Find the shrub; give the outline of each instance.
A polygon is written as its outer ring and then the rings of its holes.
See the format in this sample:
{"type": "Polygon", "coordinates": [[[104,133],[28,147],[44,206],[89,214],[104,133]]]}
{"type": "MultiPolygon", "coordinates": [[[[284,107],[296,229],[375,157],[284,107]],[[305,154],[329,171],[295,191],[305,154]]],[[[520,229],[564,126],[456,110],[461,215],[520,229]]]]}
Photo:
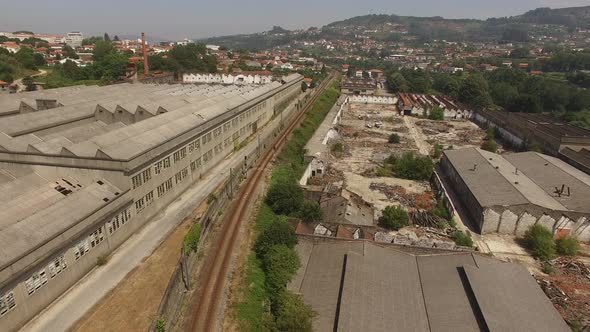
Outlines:
{"type": "Polygon", "coordinates": [[[497,151],[497,143],[492,139],[488,139],[484,141],[481,146],[481,149],[491,152],[496,153],[497,151]]]}
{"type": "Polygon", "coordinates": [[[165,332],[166,321],[164,319],[160,318],[156,320],[155,331],[158,332],[165,332]]]}
{"type": "Polygon", "coordinates": [[[386,162],[393,162],[393,168],[397,176],[407,179],[414,180],[428,180],[432,176],[434,165],[430,157],[426,156],[419,156],[412,152],[404,153],[399,159],[393,156],[387,159],[386,162]]]}
{"type": "Polygon", "coordinates": [[[264,258],[269,249],[276,245],[284,245],[292,249],[297,243],[297,239],[295,235],[295,231],[291,225],[285,221],[275,220],[258,236],[254,246],[254,250],[259,258],[264,258]]]}
{"type": "Polygon", "coordinates": [[[313,331],[312,326],[312,321],[316,314],[309,305],[305,304],[300,295],[296,295],[289,291],[285,291],[280,294],[276,314],[275,326],[276,331],[301,332],[309,332],[313,331]]]}
{"type": "Polygon", "coordinates": [[[409,217],[406,211],[402,208],[398,206],[389,206],[384,209],[383,214],[378,221],[378,225],[384,228],[392,230],[398,230],[403,227],[409,225],[409,217]]]}
{"type": "Polygon", "coordinates": [[[436,206],[432,211],[433,214],[448,221],[449,220],[451,220],[451,215],[450,213],[444,205],[442,200],[438,201],[436,206]]]}
{"type": "Polygon", "coordinates": [[[308,200],[305,200],[301,207],[299,213],[299,217],[305,222],[311,222],[320,221],[322,218],[322,211],[320,205],[316,202],[308,200]]]}
{"type": "Polygon", "coordinates": [[[444,149],[443,145],[439,144],[435,144],[434,146],[432,155],[434,159],[439,159],[442,155],[444,149]]]}
{"type": "Polygon", "coordinates": [[[196,252],[198,248],[198,244],[200,239],[201,231],[201,224],[197,223],[196,223],[191,226],[191,228],[185,237],[183,243],[185,253],[188,255],[192,252],[196,252]]]}
{"type": "Polygon", "coordinates": [[[382,167],[377,167],[375,170],[375,175],[379,177],[391,177],[393,174],[392,166],[387,164],[386,164],[382,167]]]}
{"type": "Polygon", "coordinates": [[[399,144],[400,142],[400,136],[396,133],[392,133],[389,137],[388,142],[394,144],[399,144]]]}
{"type": "Polygon", "coordinates": [[[580,247],[578,241],[574,238],[568,236],[558,239],[556,242],[556,248],[557,252],[561,255],[570,256],[575,256],[577,253],[580,247]]]}
{"type": "Polygon", "coordinates": [[[336,142],[336,143],[332,145],[331,149],[332,153],[337,153],[339,154],[344,152],[344,145],[340,142],[336,142]]]}
{"type": "Polygon", "coordinates": [[[108,262],[108,256],[106,255],[101,255],[97,257],[97,266],[103,266],[107,264],[108,262]]]}
{"type": "Polygon", "coordinates": [[[464,232],[460,231],[455,231],[453,234],[453,239],[457,245],[467,247],[473,247],[473,241],[470,236],[466,235],[464,232]]]}
{"type": "Polygon", "coordinates": [[[532,252],[534,256],[539,258],[543,260],[548,260],[554,258],[556,251],[556,247],[554,242],[550,231],[544,227],[540,225],[532,225],[525,233],[524,239],[527,246],[532,252]]]}
{"type": "Polygon", "coordinates": [[[547,262],[543,262],[542,267],[542,272],[546,274],[551,275],[555,273],[556,272],[554,267],[550,264],[547,262]]]}
{"type": "Polygon", "coordinates": [[[210,193],[207,198],[207,203],[210,204],[211,204],[217,200],[217,196],[213,193],[210,193]]]}
{"type": "Polygon", "coordinates": [[[429,117],[429,119],[441,121],[444,120],[444,111],[442,108],[438,107],[434,107],[430,112],[429,117]]]}
{"type": "Polygon", "coordinates": [[[268,292],[271,296],[276,295],[285,289],[287,284],[300,267],[300,263],[299,258],[295,250],[286,246],[286,245],[273,245],[266,253],[263,259],[263,268],[266,274],[265,280],[268,292]]]}
{"type": "Polygon", "coordinates": [[[279,181],[273,184],[269,189],[266,198],[266,202],[275,213],[288,215],[295,212],[299,211],[304,201],[304,193],[300,186],[292,179],[284,179],[286,180],[279,181]]]}

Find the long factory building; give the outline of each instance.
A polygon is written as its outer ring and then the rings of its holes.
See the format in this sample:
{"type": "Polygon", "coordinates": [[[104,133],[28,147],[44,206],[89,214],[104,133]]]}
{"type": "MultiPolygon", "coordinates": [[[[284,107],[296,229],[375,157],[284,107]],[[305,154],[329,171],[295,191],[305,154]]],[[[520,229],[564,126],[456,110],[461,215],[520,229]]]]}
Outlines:
{"type": "Polygon", "coordinates": [[[265,85],[187,85],[125,84],[106,86],[79,86],[42,91],[0,96],[0,244],[0,331],[12,331],[21,327],[96,266],[97,258],[110,253],[229,154],[240,144],[280,112],[301,93],[302,76],[295,74],[265,85]]]}

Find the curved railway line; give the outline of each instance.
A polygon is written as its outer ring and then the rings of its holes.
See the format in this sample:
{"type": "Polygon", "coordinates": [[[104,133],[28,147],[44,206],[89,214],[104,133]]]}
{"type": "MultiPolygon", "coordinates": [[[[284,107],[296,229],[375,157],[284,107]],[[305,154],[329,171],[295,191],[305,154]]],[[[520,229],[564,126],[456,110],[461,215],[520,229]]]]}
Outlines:
{"type": "Polygon", "coordinates": [[[216,316],[223,298],[226,278],[238,236],[240,227],[256,197],[255,192],[264,176],[264,171],[268,165],[280,151],[286,140],[294,129],[296,128],[327,86],[337,77],[337,73],[332,73],[324,81],[302,110],[297,113],[286,128],[271,147],[267,149],[257,163],[253,173],[249,176],[224,216],[221,232],[206,260],[200,285],[193,296],[194,306],[192,321],[190,327],[190,331],[211,331],[215,328],[216,316]]]}

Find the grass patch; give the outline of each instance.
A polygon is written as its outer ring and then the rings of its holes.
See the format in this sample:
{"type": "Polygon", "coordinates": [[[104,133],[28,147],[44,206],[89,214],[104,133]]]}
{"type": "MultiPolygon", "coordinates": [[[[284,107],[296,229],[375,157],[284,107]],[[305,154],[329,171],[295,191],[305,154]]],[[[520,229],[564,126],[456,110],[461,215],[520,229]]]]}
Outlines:
{"type": "MultiPolygon", "coordinates": [[[[277,158],[278,162],[273,169],[271,177],[271,185],[283,181],[297,181],[303,174],[307,166],[304,160],[304,146],[324,119],[339,97],[339,93],[335,84],[323,91],[306,115],[300,126],[294,130],[292,135],[283,147],[277,158]]],[[[240,331],[263,331],[268,323],[270,314],[269,313],[270,298],[266,286],[266,277],[262,267],[262,262],[252,250],[248,256],[244,272],[244,279],[246,286],[243,290],[243,298],[234,306],[240,331]]],[[[256,236],[268,228],[276,219],[285,220],[289,217],[275,214],[269,206],[263,202],[258,211],[255,224],[256,236]]]]}
{"type": "Polygon", "coordinates": [[[245,296],[240,302],[236,304],[236,308],[239,327],[241,331],[259,331],[263,330],[263,318],[267,313],[268,295],[265,286],[265,275],[263,270],[261,261],[257,258],[253,250],[248,256],[245,269],[245,283],[247,288],[245,290],[245,296]]]}
{"type": "Polygon", "coordinates": [[[197,251],[201,233],[201,225],[200,223],[196,223],[191,226],[191,228],[188,233],[185,237],[183,241],[184,251],[187,255],[191,255],[189,254],[197,251]]]}

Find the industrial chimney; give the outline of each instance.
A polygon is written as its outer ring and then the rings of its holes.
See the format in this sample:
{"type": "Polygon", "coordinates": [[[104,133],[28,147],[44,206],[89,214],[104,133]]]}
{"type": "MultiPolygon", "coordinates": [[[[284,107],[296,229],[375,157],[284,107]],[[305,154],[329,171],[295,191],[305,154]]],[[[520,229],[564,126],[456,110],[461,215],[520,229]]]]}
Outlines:
{"type": "Polygon", "coordinates": [[[147,53],[147,49],[145,39],[145,34],[143,31],[141,35],[142,37],[142,47],[143,57],[144,71],[144,75],[147,75],[149,72],[148,60],[147,53]]]}

